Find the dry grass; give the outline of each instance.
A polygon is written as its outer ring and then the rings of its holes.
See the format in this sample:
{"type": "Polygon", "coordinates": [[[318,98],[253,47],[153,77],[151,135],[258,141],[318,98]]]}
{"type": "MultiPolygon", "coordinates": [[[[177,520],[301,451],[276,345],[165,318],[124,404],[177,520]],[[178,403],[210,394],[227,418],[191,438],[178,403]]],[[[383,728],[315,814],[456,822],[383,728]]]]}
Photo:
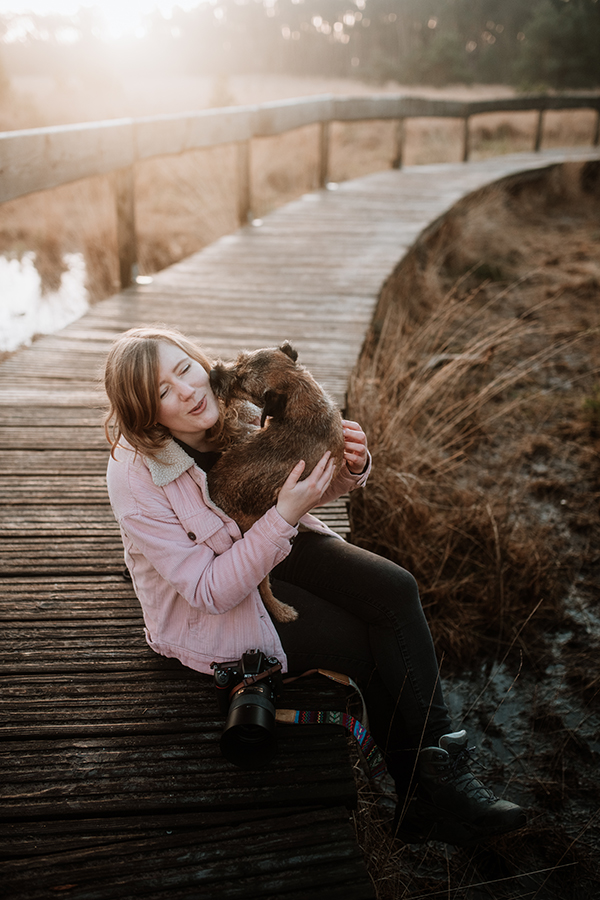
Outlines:
{"type": "Polygon", "coordinates": [[[387,282],[351,386],[349,411],[367,430],[375,465],[366,489],[352,496],[353,540],[408,567],[418,579],[442,666],[442,676],[457,728],[465,726],[483,764],[482,779],[499,793],[519,802],[530,812],[528,828],[467,850],[435,843],[407,846],[392,838],[363,785],[353,822],[379,900],[409,898],[587,900],[600,890],[597,850],[600,833],[597,735],[600,688],[598,545],[600,538],[600,305],[600,166],[563,165],[531,182],[510,181],[498,188],[485,190],[462,203],[406,257],[387,282]]]}
{"type": "Polygon", "coordinates": [[[70,252],[83,252],[87,271],[87,289],[92,302],[110,296],[118,287],[118,274],[115,209],[111,182],[108,177],[97,177],[62,186],[51,191],[41,192],[0,205],[0,253],[19,257],[27,251],[35,250],[37,267],[44,291],[56,290],[64,267],[63,255],[70,252]]]}
{"type": "Polygon", "coordinates": [[[483,479],[468,472],[473,453],[497,453],[497,429],[514,429],[524,403],[532,409],[536,402],[535,376],[554,359],[558,349],[551,345],[518,362],[521,346],[539,337],[538,329],[521,320],[494,315],[517,286],[500,291],[493,302],[482,302],[480,289],[463,296],[441,296],[441,307],[420,326],[409,326],[388,311],[374,358],[353,384],[351,415],[367,425],[376,470],[367,490],[353,505],[354,540],[396,559],[416,575],[421,584],[424,605],[433,621],[438,644],[450,660],[462,665],[474,655],[511,641],[516,626],[539,599],[546,601],[541,616],[556,616],[561,595],[560,578],[569,567],[568,557],[557,566],[559,544],[549,523],[528,521],[516,514],[518,502],[514,473],[507,474],[505,453],[483,479]]]}
{"type": "Polygon", "coordinates": [[[582,887],[587,882],[593,884],[593,866],[583,868],[569,837],[552,829],[525,832],[496,839],[475,848],[455,848],[437,843],[407,846],[394,839],[379,819],[368,794],[361,798],[354,819],[355,828],[376,892],[377,900],[419,900],[423,898],[450,898],[454,900],[479,900],[485,898],[513,900],[537,897],[541,900],[579,896],[571,891],[574,871],[578,874],[582,887]]]}
{"type": "Polygon", "coordinates": [[[543,630],[564,620],[564,597],[575,577],[590,578],[600,532],[597,510],[599,478],[596,405],[599,365],[598,343],[600,270],[597,168],[572,166],[557,170],[544,185],[512,185],[482,194],[459,206],[441,227],[401,264],[385,287],[368,344],[351,383],[350,414],[367,428],[375,464],[368,488],[353,500],[352,513],[355,541],[399,561],[417,576],[439,650],[449,666],[462,666],[512,645],[533,660],[543,653],[543,630]],[[537,604],[535,620],[519,631],[537,604]]]}
{"type": "Polygon", "coordinates": [[[391,839],[376,822],[368,822],[368,812],[362,810],[359,834],[369,857],[377,900],[420,900],[424,898],[448,898],[452,900],[502,900],[565,900],[570,897],[582,900],[593,897],[596,887],[593,860],[590,865],[584,864],[571,839],[553,828],[496,839],[493,843],[473,849],[444,847],[438,844],[409,847],[391,839]],[[579,882],[578,886],[573,883],[575,873],[579,882]]]}
{"type": "MultiPolygon", "coordinates": [[[[357,777],[359,800],[353,819],[356,835],[375,888],[377,900],[419,900],[423,898],[451,898],[455,900],[533,900],[586,900],[597,895],[600,884],[597,845],[600,834],[599,799],[595,754],[577,730],[566,728],[554,705],[536,702],[535,686],[529,685],[528,698],[531,702],[530,731],[525,735],[526,747],[518,756],[518,776],[512,775],[507,793],[528,808],[529,824],[519,832],[491,839],[474,847],[456,847],[435,842],[418,845],[406,845],[394,838],[389,826],[381,817],[372,794],[361,778],[357,777]]],[[[488,785],[505,786],[510,769],[495,758],[485,767],[481,776],[488,785]]]]}
{"type": "MultiPolygon", "coordinates": [[[[474,116],[470,124],[472,139],[472,159],[478,159],[513,152],[531,151],[537,126],[537,112],[521,112],[508,115],[500,113],[491,113],[474,116]]],[[[590,144],[594,139],[596,123],[596,112],[591,110],[574,110],[572,111],[549,111],[544,114],[543,141],[543,148],[572,146],[590,144]]]]}
{"type": "Polygon", "coordinates": [[[235,147],[228,146],[191,152],[177,156],[152,159],[138,163],[135,168],[136,218],[139,266],[142,274],[155,272],[191,254],[237,228],[236,171],[235,147]]]}
{"type": "MultiPolygon", "coordinates": [[[[494,838],[469,848],[431,842],[421,845],[406,845],[394,838],[388,825],[379,812],[373,795],[358,775],[359,803],[352,817],[357,839],[376,891],[377,900],[416,900],[420,898],[450,897],[454,900],[532,900],[587,900],[598,895],[600,887],[600,868],[597,855],[600,827],[597,753],[593,749],[598,720],[569,727],[564,720],[565,705],[572,714],[578,707],[577,702],[556,696],[542,696],[544,689],[538,678],[525,678],[517,689],[503,727],[494,726],[494,717],[500,718],[504,701],[489,704],[490,682],[471,677],[462,679],[462,688],[470,698],[481,687],[465,726],[469,729],[470,743],[479,745],[479,758],[484,765],[474,771],[500,795],[519,801],[528,810],[529,824],[517,833],[494,838]]],[[[457,684],[448,683],[445,692],[450,695],[457,684]]]]}

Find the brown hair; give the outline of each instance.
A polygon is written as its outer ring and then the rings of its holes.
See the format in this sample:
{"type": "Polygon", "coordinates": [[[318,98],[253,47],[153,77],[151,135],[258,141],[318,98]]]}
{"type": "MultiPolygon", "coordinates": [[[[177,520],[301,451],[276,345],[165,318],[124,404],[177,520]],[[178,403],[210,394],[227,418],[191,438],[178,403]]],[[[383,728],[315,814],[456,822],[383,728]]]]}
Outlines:
{"type": "MultiPolygon", "coordinates": [[[[153,325],[131,329],[118,337],[113,344],[107,358],[104,379],[106,392],[109,400],[109,409],[105,418],[105,432],[113,455],[121,436],[125,438],[136,451],[147,457],[156,457],[171,439],[170,431],[157,423],[159,408],[159,343],[166,342],[175,345],[209,372],[213,365],[200,348],[178,331],[163,325],[153,325]]],[[[215,447],[222,447],[234,440],[240,428],[236,410],[226,410],[219,399],[220,419],[207,433],[207,437],[215,442],[215,447]]]]}

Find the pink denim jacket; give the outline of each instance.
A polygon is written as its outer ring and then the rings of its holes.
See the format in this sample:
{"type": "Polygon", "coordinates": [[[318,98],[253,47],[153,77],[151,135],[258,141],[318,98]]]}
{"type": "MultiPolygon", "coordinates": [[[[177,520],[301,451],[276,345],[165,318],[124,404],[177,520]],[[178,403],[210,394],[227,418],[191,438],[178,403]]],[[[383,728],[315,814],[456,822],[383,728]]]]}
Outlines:
{"type": "MultiPolygon", "coordinates": [[[[273,506],[243,537],[237,524],[210,501],[205,474],[175,441],[170,442],[157,461],[140,456],[124,440],[108,463],[107,484],[112,508],[121,530],[125,559],[143,612],[147,642],[158,654],[179,659],[185,665],[200,672],[211,673],[210,662],[237,660],[247,649],[258,648],[278,658],[286,670],[287,662],[278,634],[261,600],[257,585],[289,552],[298,529],[289,525],[273,506]]],[[[354,476],[346,470],[338,475],[323,498],[323,503],[365,484],[371,463],[364,474],[354,476]]],[[[311,514],[300,521],[300,526],[320,533],[335,534],[311,514]]]]}

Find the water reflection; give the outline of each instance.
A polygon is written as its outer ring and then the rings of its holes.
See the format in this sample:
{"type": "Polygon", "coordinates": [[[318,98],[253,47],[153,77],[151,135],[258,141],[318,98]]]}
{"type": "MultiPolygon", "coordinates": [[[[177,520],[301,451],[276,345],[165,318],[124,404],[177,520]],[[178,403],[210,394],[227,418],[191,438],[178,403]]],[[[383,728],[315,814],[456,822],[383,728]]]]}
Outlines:
{"type": "Polygon", "coordinates": [[[55,290],[43,290],[41,277],[35,266],[36,256],[34,252],[25,252],[20,259],[0,256],[0,352],[14,350],[21,345],[30,343],[34,335],[53,333],[81,316],[89,307],[88,293],[85,286],[86,270],[84,258],[81,253],[66,253],[63,259],[63,270],[55,290]]]}

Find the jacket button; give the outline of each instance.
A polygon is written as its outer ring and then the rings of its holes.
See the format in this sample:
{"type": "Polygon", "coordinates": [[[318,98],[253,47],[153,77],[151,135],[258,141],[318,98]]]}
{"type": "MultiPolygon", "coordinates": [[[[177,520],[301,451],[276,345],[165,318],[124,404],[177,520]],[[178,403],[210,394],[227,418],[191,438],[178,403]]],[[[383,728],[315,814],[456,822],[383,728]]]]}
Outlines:
{"type": "Polygon", "coordinates": [[[196,539],[196,535],[191,531],[187,533],[188,538],[193,541],[197,540],[196,539]]]}

